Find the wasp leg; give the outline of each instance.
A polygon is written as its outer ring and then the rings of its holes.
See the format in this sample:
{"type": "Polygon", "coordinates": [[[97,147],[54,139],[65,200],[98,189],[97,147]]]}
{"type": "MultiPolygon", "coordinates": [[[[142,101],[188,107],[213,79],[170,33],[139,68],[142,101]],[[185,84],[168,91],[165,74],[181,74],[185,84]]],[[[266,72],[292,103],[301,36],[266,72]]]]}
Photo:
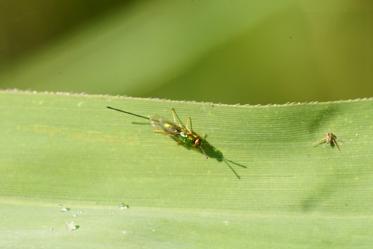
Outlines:
{"type": "Polygon", "coordinates": [[[188,131],[191,132],[193,131],[192,125],[192,121],[191,117],[188,117],[187,122],[186,120],[186,125],[185,126],[188,131]]]}
{"type": "Polygon", "coordinates": [[[184,125],[179,117],[176,112],[174,108],[171,109],[174,121],[176,123],[180,126],[184,128],[185,128],[185,125],[184,125]]]}

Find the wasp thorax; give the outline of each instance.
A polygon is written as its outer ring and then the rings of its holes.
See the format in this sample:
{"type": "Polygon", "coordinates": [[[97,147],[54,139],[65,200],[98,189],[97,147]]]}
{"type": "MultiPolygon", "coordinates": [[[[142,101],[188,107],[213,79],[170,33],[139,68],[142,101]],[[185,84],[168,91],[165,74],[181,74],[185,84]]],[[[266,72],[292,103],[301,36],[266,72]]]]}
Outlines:
{"type": "Polygon", "coordinates": [[[196,146],[202,145],[201,144],[201,140],[202,139],[199,138],[195,139],[194,144],[196,146]]]}

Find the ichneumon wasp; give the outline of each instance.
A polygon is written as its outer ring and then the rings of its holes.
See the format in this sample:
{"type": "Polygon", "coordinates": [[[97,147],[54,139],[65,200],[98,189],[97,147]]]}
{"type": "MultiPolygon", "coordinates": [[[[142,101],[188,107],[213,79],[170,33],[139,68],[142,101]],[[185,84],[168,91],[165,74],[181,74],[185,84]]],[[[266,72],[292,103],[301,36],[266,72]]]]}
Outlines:
{"type": "Polygon", "coordinates": [[[226,159],[220,151],[214,147],[206,140],[206,136],[201,136],[194,131],[192,127],[192,122],[191,117],[188,117],[186,124],[183,123],[173,107],[171,110],[173,118],[173,122],[163,118],[156,115],[149,117],[126,111],[109,106],[106,108],[113,110],[137,117],[148,120],[151,125],[156,133],[160,133],[169,136],[179,144],[189,149],[194,149],[198,151],[206,156],[206,158],[214,158],[218,161],[224,161],[232,171],[239,180],[240,177],[230,164],[231,163],[235,165],[243,168],[247,168],[246,166],[235,162],[231,160],[226,159]]]}

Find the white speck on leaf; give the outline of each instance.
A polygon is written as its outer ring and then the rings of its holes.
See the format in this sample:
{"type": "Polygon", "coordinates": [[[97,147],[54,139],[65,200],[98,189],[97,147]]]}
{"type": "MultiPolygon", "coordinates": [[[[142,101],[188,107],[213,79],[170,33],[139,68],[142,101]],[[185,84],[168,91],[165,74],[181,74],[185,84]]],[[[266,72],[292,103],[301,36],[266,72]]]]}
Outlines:
{"type": "Polygon", "coordinates": [[[129,209],[129,205],[122,202],[122,204],[121,202],[119,206],[120,210],[124,210],[129,209]]]}
{"type": "Polygon", "coordinates": [[[78,225],[74,222],[73,221],[65,223],[66,227],[69,231],[75,231],[79,229],[80,227],[80,225],[78,225]]]}
{"type": "Polygon", "coordinates": [[[62,212],[69,212],[71,209],[68,207],[66,207],[62,206],[60,210],[62,212]]]}

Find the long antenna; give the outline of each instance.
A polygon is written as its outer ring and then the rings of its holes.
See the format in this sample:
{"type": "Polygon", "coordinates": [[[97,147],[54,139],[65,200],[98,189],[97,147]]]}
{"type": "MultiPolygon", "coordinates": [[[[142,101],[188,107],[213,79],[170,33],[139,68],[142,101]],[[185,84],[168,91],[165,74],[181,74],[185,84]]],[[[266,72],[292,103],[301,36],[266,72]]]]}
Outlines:
{"type": "Polygon", "coordinates": [[[151,119],[148,117],[133,113],[129,112],[119,109],[108,106],[106,107],[109,109],[110,109],[120,112],[134,116],[149,120],[151,119]]]}

